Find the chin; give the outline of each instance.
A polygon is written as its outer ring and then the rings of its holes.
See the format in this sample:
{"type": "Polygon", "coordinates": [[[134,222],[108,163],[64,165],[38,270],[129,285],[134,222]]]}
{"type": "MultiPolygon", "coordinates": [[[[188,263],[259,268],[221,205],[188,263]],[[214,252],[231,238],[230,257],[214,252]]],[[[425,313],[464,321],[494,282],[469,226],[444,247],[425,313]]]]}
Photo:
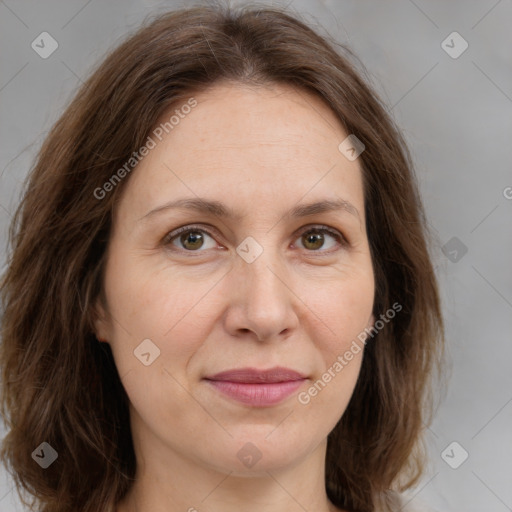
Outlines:
{"type": "Polygon", "coordinates": [[[233,436],[222,448],[216,459],[217,467],[221,466],[223,472],[230,472],[234,476],[268,476],[268,472],[279,471],[297,465],[321,444],[322,439],[311,438],[307,436],[291,435],[289,427],[278,433],[279,426],[266,424],[243,429],[242,433],[235,433],[232,429],[226,428],[233,436]]]}

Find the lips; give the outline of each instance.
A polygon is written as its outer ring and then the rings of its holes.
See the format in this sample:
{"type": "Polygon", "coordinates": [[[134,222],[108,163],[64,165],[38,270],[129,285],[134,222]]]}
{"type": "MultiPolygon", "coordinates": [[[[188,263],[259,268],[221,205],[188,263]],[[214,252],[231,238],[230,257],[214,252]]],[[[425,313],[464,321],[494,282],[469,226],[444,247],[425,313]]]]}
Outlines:
{"type": "Polygon", "coordinates": [[[273,383],[295,381],[304,379],[306,377],[299,372],[283,367],[276,367],[265,370],[258,370],[254,368],[243,368],[224,371],[207,378],[207,380],[218,381],[225,381],[243,383],[255,383],[273,383]]]}
{"type": "Polygon", "coordinates": [[[238,402],[255,407],[266,407],[278,404],[288,397],[300,387],[307,378],[300,373],[287,368],[276,367],[270,369],[260,370],[253,368],[241,368],[226,371],[204,378],[210,385],[225,396],[238,402]]]}

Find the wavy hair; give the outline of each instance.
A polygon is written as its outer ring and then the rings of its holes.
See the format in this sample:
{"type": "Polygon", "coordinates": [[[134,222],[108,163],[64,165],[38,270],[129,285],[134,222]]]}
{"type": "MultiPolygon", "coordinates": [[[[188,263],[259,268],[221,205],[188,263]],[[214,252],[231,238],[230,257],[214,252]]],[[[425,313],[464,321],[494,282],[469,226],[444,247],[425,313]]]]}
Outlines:
{"type": "Polygon", "coordinates": [[[129,424],[128,399],[118,375],[109,345],[96,341],[93,324],[95,302],[102,297],[103,274],[114,209],[129,175],[100,201],[95,194],[146,140],[161,115],[172,105],[223,80],[246,85],[287,84],[299,91],[311,91],[327,103],[348,134],[353,134],[367,146],[359,158],[363,173],[367,232],[375,274],[374,314],[377,318],[397,302],[403,309],[370,340],[366,347],[359,378],[346,411],[328,437],[325,484],[329,499],[340,508],[362,512],[391,509],[391,495],[415,485],[425,468],[424,427],[431,422],[434,408],[433,374],[442,374],[444,331],[437,282],[429,254],[431,239],[408,148],[386,107],[357,67],[358,60],[350,49],[309,26],[299,15],[282,8],[248,5],[236,8],[213,4],[176,10],[150,17],[103,60],[73,98],[44,141],[25,184],[23,195],[10,227],[7,268],[0,286],[2,304],[0,362],[2,378],[1,409],[8,433],[3,440],[1,458],[12,475],[24,504],[45,512],[112,511],[134,482],[136,463],[129,424]],[[44,440],[58,451],[58,459],[44,471],[32,458],[32,453],[44,440]]]}

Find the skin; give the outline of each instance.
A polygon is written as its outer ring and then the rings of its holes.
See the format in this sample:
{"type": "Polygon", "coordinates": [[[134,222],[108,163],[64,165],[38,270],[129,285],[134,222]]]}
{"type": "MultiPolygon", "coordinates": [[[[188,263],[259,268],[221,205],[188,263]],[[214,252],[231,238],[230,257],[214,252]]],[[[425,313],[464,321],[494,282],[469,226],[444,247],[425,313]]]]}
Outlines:
{"type": "MultiPolygon", "coordinates": [[[[348,136],[330,109],[317,96],[285,86],[250,87],[225,82],[195,96],[198,104],[140,163],[130,176],[117,208],[109,245],[105,282],[106,308],[97,304],[96,336],[110,344],[121,379],[131,402],[130,417],[138,470],[134,486],[119,506],[117,512],[228,512],[337,511],[325,494],[324,467],[328,434],[344,413],[357,381],[363,355],[363,349],[306,405],[297,399],[347,351],[360,332],[373,324],[374,275],[365,225],[362,177],[359,162],[346,160],[337,147],[348,136]],[[244,367],[265,369],[280,365],[305,373],[308,378],[297,391],[277,405],[255,408],[227,398],[202,378],[229,369],[244,367]],[[165,209],[145,217],[148,212],[172,200],[199,196],[220,201],[241,214],[238,220],[185,210],[165,209]],[[287,218],[285,212],[300,204],[342,197],[358,210],[358,215],[343,210],[318,213],[302,218],[287,218]],[[147,367],[133,355],[137,346],[148,337],[160,349],[160,355],[147,367]],[[235,250],[250,235],[264,250],[254,262],[248,264],[235,250]],[[253,467],[246,467],[236,454],[250,441],[262,456],[253,467]],[[165,237],[179,227],[193,224],[203,237],[202,242],[179,235],[165,244],[165,237]],[[335,229],[349,241],[344,247],[331,235],[317,232],[317,224],[335,229]],[[309,242],[313,233],[321,238],[309,242]]],[[[161,119],[169,120],[175,106],[161,119]]]]}

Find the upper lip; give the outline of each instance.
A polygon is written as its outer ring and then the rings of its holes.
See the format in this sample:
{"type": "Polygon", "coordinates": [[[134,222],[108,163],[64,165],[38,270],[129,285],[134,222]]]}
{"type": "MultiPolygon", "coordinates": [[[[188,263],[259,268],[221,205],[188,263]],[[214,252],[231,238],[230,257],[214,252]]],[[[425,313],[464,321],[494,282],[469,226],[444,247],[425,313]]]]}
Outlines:
{"type": "Polygon", "coordinates": [[[305,379],[306,378],[303,374],[291,369],[283,367],[276,367],[262,370],[248,367],[249,368],[230,369],[205,378],[208,380],[223,381],[246,383],[269,383],[286,382],[305,379]]]}

